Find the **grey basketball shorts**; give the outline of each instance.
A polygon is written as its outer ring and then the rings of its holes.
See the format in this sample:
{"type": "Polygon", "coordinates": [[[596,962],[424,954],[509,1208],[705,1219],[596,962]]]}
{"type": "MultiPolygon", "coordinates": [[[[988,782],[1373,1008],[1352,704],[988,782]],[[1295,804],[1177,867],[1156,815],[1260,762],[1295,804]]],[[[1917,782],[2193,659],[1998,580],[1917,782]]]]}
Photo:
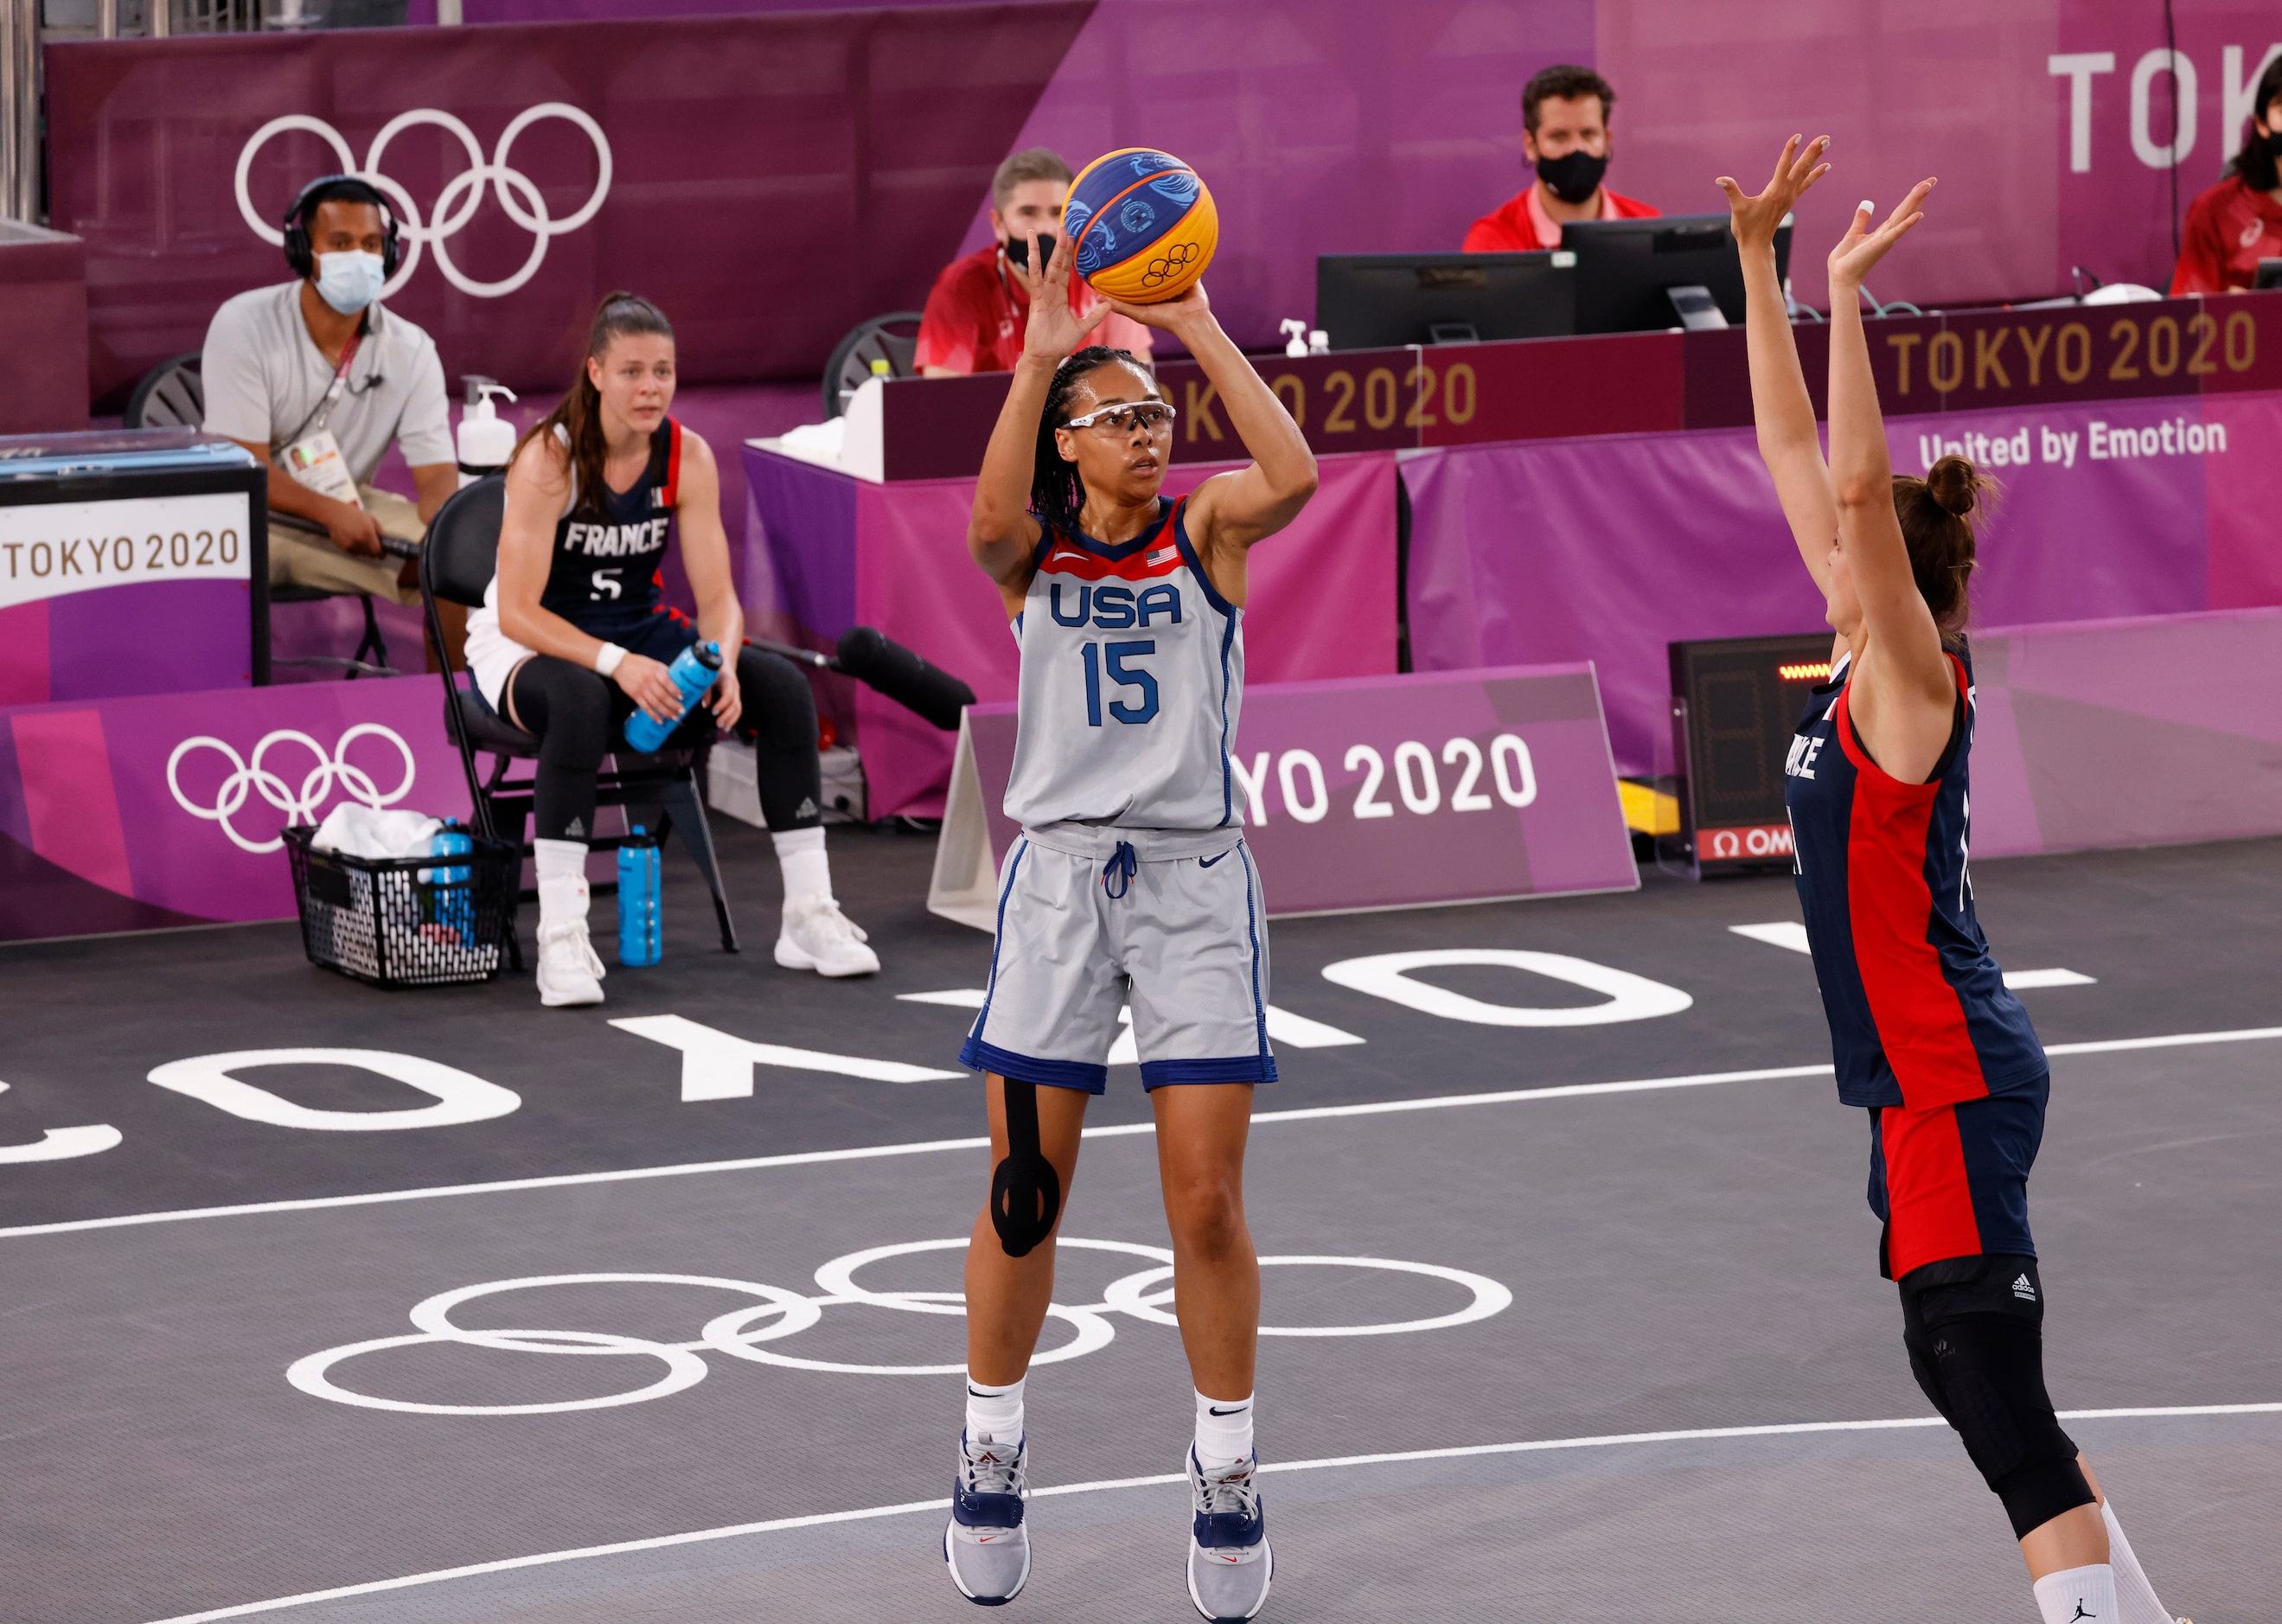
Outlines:
{"type": "Polygon", "coordinates": [[[1176,1084],[1273,1082],[1277,1073],[1265,1030],[1269,957],[1262,895],[1252,858],[1237,828],[1194,834],[1064,827],[1023,832],[1002,864],[991,973],[985,1003],[960,1053],[963,1065],[1016,1080],[1100,1093],[1106,1089],[1109,1053],[1129,1006],[1145,1089],[1176,1084]]]}

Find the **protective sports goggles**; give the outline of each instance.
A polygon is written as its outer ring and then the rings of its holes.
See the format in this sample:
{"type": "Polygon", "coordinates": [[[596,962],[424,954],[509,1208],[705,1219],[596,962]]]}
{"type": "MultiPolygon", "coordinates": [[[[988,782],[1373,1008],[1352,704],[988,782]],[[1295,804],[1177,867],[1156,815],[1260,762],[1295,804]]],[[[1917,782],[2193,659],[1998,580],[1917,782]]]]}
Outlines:
{"type": "Polygon", "coordinates": [[[1171,404],[1160,400],[1106,406],[1067,420],[1062,427],[1074,431],[1098,425],[1106,433],[1128,433],[1137,424],[1153,433],[1168,431],[1178,414],[1171,404]]]}

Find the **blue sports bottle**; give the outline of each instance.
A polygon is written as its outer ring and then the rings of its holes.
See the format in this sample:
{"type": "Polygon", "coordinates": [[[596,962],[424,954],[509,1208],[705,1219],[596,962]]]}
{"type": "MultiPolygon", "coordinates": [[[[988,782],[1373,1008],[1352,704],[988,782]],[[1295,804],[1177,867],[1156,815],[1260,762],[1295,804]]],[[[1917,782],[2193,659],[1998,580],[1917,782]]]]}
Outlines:
{"type": "MultiPolygon", "coordinates": [[[[662,921],[660,904],[660,854],[656,841],[637,838],[617,850],[618,887],[617,890],[619,957],[622,967],[640,967],[656,965],[662,956],[662,921]]],[[[644,836],[643,826],[633,826],[630,837],[644,836]]]]}
{"type": "Polygon", "coordinates": [[[637,751],[649,753],[658,750],[695,703],[708,691],[718,675],[724,659],[718,642],[704,641],[687,647],[669,667],[669,674],[681,691],[682,703],[672,721],[661,723],[646,711],[638,709],[625,724],[625,735],[628,743],[637,751]]]}
{"type": "MultiPolygon", "coordinates": [[[[429,871],[434,883],[439,888],[433,893],[435,922],[455,933],[462,945],[473,944],[472,868],[465,866],[452,866],[429,871]]],[[[472,852],[474,843],[469,833],[454,820],[449,822],[431,838],[431,853],[439,856],[457,856],[472,852]]]]}

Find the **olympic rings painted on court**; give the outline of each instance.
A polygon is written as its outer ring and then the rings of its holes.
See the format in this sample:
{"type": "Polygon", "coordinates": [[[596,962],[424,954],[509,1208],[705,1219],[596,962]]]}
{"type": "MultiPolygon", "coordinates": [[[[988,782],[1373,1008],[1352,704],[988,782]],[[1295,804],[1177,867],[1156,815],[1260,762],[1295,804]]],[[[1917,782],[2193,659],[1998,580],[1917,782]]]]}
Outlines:
{"type": "Polygon", "coordinates": [[[284,815],[285,823],[314,823],[327,798],[337,791],[376,810],[393,804],[410,792],[417,772],[413,752],[401,735],[383,724],[367,722],[350,727],[339,737],[330,754],[312,736],[292,728],[274,730],[257,742],[249,761],[226,742],[210,735],[196,735],[182,741],[168,756],[166,781],[177,804],[196,818],[220,823],[226,835],[244,851],[260,855],[283,848],[282,832],[262,842],[247,838],[230,821],[253,792],[284,815]],[[185,794],[178,777],[180,764],[193,750],[214,749],[229,759],[232,770],[217,789],[213,806],[198,805],[185,794]],[[385,739],[401,755],[403,776],[394,789],[383,794],[371,776],[347,760],[348,747],[355,740],[367,735],[385,739]],[[315,758],[315,765],[303,776],[298,790],[263,764],[271,748],[284,742],[299,743],[315,758]]]}
{"type": "MultiPolygon", "coordinates": [[[[818,1295],[723,1277],[640,1273],[596,1273],[531,1277],[462,1286],[426,1298],[409,1312],[415,1333],[352,1343],[306,1356],[287,1369],[290,1385],[314,1397],[357,1407],[407,1413],[445,1415],[531,1415],[612,1408],[665,1397],[696,1385],[710,1371],[703,1353],[792,1369],[851,1375],[947,1375],[963,1372],[965,1364],[888,1364],[802,1358],[771,1346],[817,1325],[827,1308],[861,1306],[908,1313],[964,1317],[964,1295],[958,1292],[882,1290],[859,1285],[857,1270],[895,1257],[966,1248],[963,1237],[873,1247],[836,1258],[815,1270],[818,1295]],[[454,1404],[382,1397],[339,1386],[330,1376],[336,1365],[362,1356],[397,1348],[451,1344],[499,1352],[579,1356],[647,1356],[664,1365],[664,1373],[645,1387],[598,1397],[514,1404],[454,1404]],[[693,1340],[671,1342],[606,1333],[554,1329],[464,1327],[450,1317],[456,1308],[485,1297],[549,1286],[664,1285],[727,1292],[759,1300],[706,1320],[693,1340]]],[[[1114,1340],[1114,1313],[1166,1326],[1178,1324],[1162,1307],[1171,1302],[1172,1254],[1165,1248],[1129,1242],[1061,1238],[1060,1247],[1129,1255],[1153,1265],[1111,1283],[1100,1302],[1079,1307],[1052,1302],[1047,1314],[1074,1328],[1074,1337],[1035,1355],[1032,1364],[1060,1364],[1097,1351],[1114,1340]]],[[[1494,1279],[1454,1268],[1386,1259],[1314,1255],[1262,1256],[1261,1266],[1319,1266],[1388,1270],[1441,1279],[1467,1288],[1471,1301],[1453,1314],[1379,1325],[1260,1328],[1263,1336],[1337,1337],[1393,1334],[1447,1328],[1488,1317],[1510,1306],[1511,1292],[1494,1279]]]]}
{"type": "Polygon", "coordinates": [[[256,211],[248,187],[253,158],[272,137],[295,129],[315,135],[330,147],[341,171],[368,182],[389,197],[400,221],[406,253],[397,273],[383,288],[383,297],[392,296],[409,282],[424,245],[433,245],[439,267],[454,287],[473,298],[501,298],[522,288],[539,270],[553,237],[580,229],[595,216],[611,189],[613,153],[601,124],[583,110],[565,102],[547,102],[527,108],[507,124],[487,160],[470,126],[450,113],[431,108],[408,110],[389,120],[374,136],[360,167],[346,140],[330,124],[308,114],[289,113],[272,120],[251,136],[237,157],[235,188],[242,216],[255,233],[271,245],[283,245],[283,230],[256,211]],[[594,151],[598,172],[592,192],[580,207],[559,221],[551,217],[536,183],[508,163],[515,140],[533,124],[548,118],[568,120],[586,135],[594,151]],[[426,220],[403,185],[380,171],[381,161],[390,143],[404,130],[424,125],[435,126],[458,140],[469,167],[446,183],[435,202],[433,217],[426,220]],[[510,221],[532,234],[532,248],[521,268],[503,279],[485,283],[470,277],[451,260],[446,242],[466,227],[481,205],[486,183],[510,221]]]}

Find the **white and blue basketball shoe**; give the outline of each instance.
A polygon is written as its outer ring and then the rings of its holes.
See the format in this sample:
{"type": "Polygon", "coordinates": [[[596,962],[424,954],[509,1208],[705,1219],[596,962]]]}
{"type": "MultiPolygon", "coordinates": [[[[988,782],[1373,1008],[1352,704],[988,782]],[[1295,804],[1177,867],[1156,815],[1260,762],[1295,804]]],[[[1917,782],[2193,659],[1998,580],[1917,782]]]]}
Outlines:
{"type": "Polygon", "coordinates": [[[1264,1506],[1256,1485],[1257,1454],[1230,1466],[1206,1472],[1192,1449],[1187,1461],[1193,1501],[1192,1533],[1188,1562],[1188,1591],[1199,1614],[1215,1624],[1229,1624],[1254,1618],[1265,1605],[1274,1572],[1273,1554],[1266,1534],[1264,1506]]]}
{"type": "Polygon", "coordinates": [[[1026,1439],[1010,1445],[988,1439],[970,1440],[962,1434],[960,1457],[943,1543],[944,1557],[956,1587],[972,1603],[996,1606],[1012,1600],[1022,1589],[1030,1572],[1030,1550],[1024,1514],[1027,1494],[1026,1439]]]}

